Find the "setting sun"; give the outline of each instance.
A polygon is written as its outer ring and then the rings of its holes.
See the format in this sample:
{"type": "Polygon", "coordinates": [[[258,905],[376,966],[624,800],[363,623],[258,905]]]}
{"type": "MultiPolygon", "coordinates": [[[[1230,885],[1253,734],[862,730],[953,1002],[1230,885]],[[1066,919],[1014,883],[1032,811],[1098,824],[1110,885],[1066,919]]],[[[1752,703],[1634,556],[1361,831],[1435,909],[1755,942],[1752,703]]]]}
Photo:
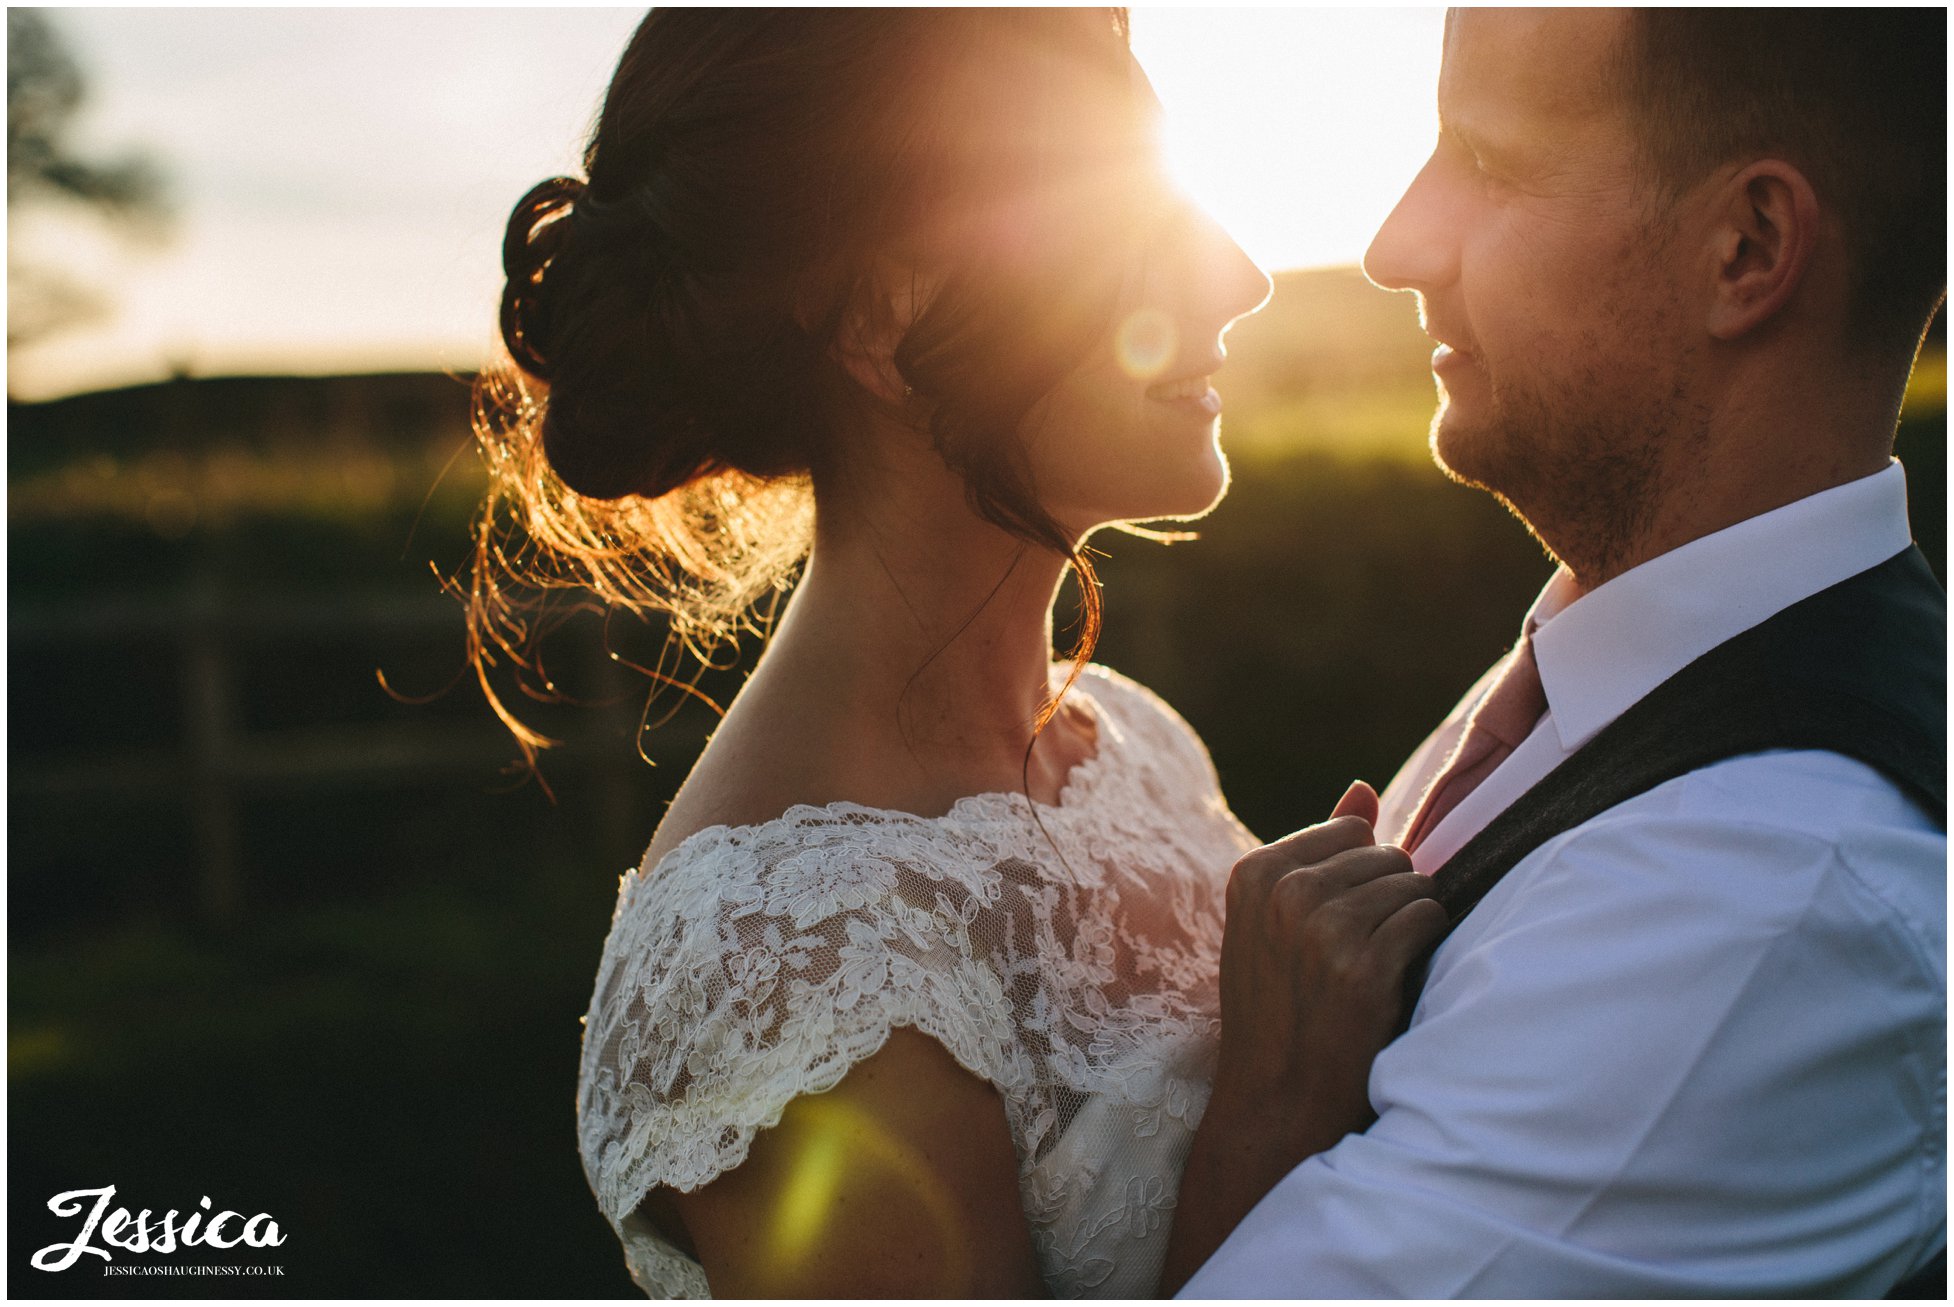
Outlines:
{"type": "Polygon", "coordinates": [[[1132,16],[1133,48],[1165,106],[1165,145],[1172,173],[1260,264],[1270,270],[1354,263],[1433,145],[1436,129],[1434,99],[1442,23],[1440,10],[1141,10],[1132,16]]]}

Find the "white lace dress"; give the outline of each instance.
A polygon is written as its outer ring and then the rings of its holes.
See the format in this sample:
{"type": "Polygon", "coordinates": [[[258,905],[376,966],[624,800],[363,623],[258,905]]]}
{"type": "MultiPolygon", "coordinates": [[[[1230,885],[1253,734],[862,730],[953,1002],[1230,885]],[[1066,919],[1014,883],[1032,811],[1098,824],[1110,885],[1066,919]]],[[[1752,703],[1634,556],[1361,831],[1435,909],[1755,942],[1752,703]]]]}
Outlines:
{"type": "Polygon", "coordinates": [[[793,1097],[829,1089],[900,1026],[926,1033],[1000,1093],[1016,1146],[1023,1202],[1043,1280],[1056,1296],[1142,1297],[1154,1293],[1184,1155],[1207,1100],[1218,1024],[1217,972],[1227,871],[1256,840],[1229,812],[1205,747],[1182,718],[1144,687],[1095,664],[1073,686],[1096,716],[1096,754],[1073,771],[1056,804],[1037,807],[1019,793],[965,797],[941,818],[926,818],[847,803],[797,807],[762,825],[706,828],[622,880],[585,1027],[577,1105],[581,1159],[600,1208],[619,1234],[632,1277],[651,1296],[707,1296],[702,1268],[658,1236],[634,1210],[654,1185],[690,1192],[738,1164],[793,1097]]]}

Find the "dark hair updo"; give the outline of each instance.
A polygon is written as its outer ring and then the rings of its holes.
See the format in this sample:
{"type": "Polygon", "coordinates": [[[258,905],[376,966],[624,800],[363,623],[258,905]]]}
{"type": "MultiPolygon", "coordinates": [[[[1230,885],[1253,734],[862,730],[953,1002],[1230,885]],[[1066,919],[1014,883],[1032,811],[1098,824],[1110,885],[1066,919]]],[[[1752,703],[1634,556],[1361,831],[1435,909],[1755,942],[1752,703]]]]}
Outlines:
{"type": "Polygon", "coordinates": [[[486,677],[498,649],[523,673],[542,625],[529,619],[552,591],[581,590],[632,613],[666,612],[674,637],[696,653],[753,626],[753,605],[787,586],[812,537],[811,479],[834,454],[838,397],[860,393],[834,358],[840,333],[875,317],[889,267],[929,270],[931,293],[896,344],[893,361],[914,413],[985,519],[1072,560],[1085,605],[1079,664],[1097,632],[1100,596],[1088,562],[1036,499],[1019,433],[1034,406],[1111,330],[1148,206],[1146,125],[1136,105],[1129,137],[1080,131],[1066,95],[1131,95],[1125,10],[657,9],[641,23],[622,57],[582,162],[588,179],[550,178],[515,205],[503,244],[502,358],[477,379],[473,414],[491,485],[479,519],[469,604],[471,657],[488,698],[532,760],[545,741],[510,715],[486,677]]]}

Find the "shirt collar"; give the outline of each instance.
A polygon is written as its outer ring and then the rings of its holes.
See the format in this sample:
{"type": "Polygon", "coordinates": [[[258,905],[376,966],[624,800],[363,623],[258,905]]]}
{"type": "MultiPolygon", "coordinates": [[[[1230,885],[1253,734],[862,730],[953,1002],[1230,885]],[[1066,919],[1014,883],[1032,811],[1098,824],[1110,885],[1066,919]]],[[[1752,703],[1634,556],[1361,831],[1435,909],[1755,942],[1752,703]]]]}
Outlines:
{"type": "Polygon", "coordinates": [[[1837,486],[1687,543],[1623,573],[1582,596],[1564,567],[1550,579],[1528,614],[1542,683],[1563,751],[1571,752],[1696,658],[1799,601],[1883,562],[1911,544],[1904,469],[1896,460],[1875,474],[1837,486]]]}

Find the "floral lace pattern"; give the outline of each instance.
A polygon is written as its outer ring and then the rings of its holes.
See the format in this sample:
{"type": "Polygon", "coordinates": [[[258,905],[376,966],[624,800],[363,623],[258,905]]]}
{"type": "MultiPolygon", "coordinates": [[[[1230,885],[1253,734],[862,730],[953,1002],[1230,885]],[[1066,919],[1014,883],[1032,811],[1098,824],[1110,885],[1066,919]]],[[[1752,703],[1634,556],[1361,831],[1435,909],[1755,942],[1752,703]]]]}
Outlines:
{"type": "Polygon", "coordinates": [[[1074,769],[1056,805],[1036,805],[1019,793],[970,796],[936,819],[842,803],[795,807],[769,823],[698,831],[653,866],[624,875],[585,1026],[578,1099],[579,1145],[589,1185],[623,1243],[632,1277],[652,1297],[707,1297],[704,1272],[635,1214],[653,1186],[691,1191],[742,1162],[758,1130],[777,1124],[790,1099],[831,1088],[900,1026],[922,1031],[1000,1092],[1016,1147],[1023,1203],[1044,1281],[1059,1296],[1139,1297],[1155,1291],[1182,1161],[1207,1099],[1218,1026],[1218,964],[1226,872],[1255,840],[1228,811],[1205,748],[1183,720],[1142,686],[1095,665],[1075,685],[1097,717],[1097,753],[1074,769]]]}

